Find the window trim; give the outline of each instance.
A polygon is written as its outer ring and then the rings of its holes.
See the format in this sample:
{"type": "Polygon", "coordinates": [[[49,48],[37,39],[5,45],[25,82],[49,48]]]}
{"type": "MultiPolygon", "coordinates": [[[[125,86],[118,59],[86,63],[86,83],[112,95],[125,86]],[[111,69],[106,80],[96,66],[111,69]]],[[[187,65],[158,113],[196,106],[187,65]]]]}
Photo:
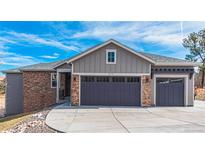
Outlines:
{"type": "Polygon", "coordinates": [[[57,73],[52,73],[51,74],[51,88],[57,88],[57,73]],[[56,75],[56,87],[53,87],[53,83],[52,85],[53,81],[53,78],[52,78],[54,74],[56,75]]]}
{"type": "Polygon", "coordinates": [[[106,49],[106,64],[116,64],[116,63],[117,57],[116,59],[117,55],[117,52],[116,51],[118,50],[114,49],[106,49]],[[108,53],[110,52],[114,52],[115,57],[114,58],[114,62],[108,62],[108,53]]]}

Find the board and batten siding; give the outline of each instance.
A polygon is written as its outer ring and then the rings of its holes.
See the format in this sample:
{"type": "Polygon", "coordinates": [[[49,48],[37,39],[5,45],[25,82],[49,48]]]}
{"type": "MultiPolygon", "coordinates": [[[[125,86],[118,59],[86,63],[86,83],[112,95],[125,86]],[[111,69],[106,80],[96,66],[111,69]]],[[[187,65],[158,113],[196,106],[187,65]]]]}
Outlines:
{"type": "Polygon", "coordinates": [[[134,54],[114,44],[111,43],[107,45],[89,54],[88,54],[73,62],[73,73],[150,73],[150,64],[149,62],[134,54]],[[116,64],[106,64],[106,49],[116,49],[116,64]]]}

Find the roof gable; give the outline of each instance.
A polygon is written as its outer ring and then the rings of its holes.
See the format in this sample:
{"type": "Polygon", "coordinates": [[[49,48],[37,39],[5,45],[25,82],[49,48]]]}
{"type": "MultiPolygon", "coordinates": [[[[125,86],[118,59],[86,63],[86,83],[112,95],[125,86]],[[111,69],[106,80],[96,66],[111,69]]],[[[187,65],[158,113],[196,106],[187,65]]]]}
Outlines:
{"type": "Polygon", "coordinates": [[[79,54],[68,60],[68,63],[72,63],[72,62],[77,60],[93,52],[98,51],[96,50],[107,45],[111,43],[112,43],[124,49],[129,52],[131,52],[131,53],[136,55],[140,57],[153,64],[155,64],[155,63],[152,59],[147,57],[140,53],[136,52],[130,48],[112,39],[109,40],[101,44],[87,50],[86,51],[79,54]]]}

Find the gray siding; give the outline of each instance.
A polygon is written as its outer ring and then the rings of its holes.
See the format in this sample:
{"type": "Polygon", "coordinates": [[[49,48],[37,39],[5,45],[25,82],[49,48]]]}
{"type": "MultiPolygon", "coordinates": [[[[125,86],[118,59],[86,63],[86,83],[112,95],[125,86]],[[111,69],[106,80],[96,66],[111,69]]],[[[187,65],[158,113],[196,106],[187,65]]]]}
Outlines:
{"type": "Polygon", "coordinates": [[[57,67],[55,68],[57,69],[71,69],[71,65],[66,63],[61,65],[57,67]]]}
{"type": "Polygon", "coordinates": [[[114,44],[111,43],[99,49],[73,62],[74,73],[149,73],[150,71],[150,63],[140,57],[139,57],[134,54],[129,52],[118,46],[114,44]],[[116,56],[116,64],[106,64],[106,49],[117,49],[116,56]]]}
{"type": "Polygon", "coordinates": [[[7,74],[6,76],[7,80],[6,93],[6,104],[5,108],[6,112],[6,115],[9,115],[21,113],[23,112],[23,81],[22,74],[7,74]]]}

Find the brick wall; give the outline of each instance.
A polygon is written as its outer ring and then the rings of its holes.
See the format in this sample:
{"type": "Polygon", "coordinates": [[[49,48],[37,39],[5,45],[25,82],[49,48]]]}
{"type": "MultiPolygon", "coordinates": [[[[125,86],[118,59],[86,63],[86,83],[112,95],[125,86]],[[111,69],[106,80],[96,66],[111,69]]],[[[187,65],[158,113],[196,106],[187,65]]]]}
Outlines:
{"type": "Polygon", "coordinates": [[[51,88],[51,72],[23,72],[23,79],[24,97],[24,112],[28,112],[36,110],[41,109],[44,107],[46,107],[56,103],[56,88],[51,88]]]}
{"type": "Polygon", "coordinates": [[[151,98],[151,77],[149,76],[143,76],[141,77],[142,83],[141,87],[142,89],[142,94],[141,92],[142,98],[142,106],[150,106],[152,105],[151,98]]]}
{"type": "Polygon", "coordinates": [[[71,84],[71,101],[72,105],[76,105],[75,106],[79,105],[79,96],[80,98],[79,94],[80,96],[79,91],[79,75],[72,75],[72,77],[71,81],[72,79],[71,84]]]}

